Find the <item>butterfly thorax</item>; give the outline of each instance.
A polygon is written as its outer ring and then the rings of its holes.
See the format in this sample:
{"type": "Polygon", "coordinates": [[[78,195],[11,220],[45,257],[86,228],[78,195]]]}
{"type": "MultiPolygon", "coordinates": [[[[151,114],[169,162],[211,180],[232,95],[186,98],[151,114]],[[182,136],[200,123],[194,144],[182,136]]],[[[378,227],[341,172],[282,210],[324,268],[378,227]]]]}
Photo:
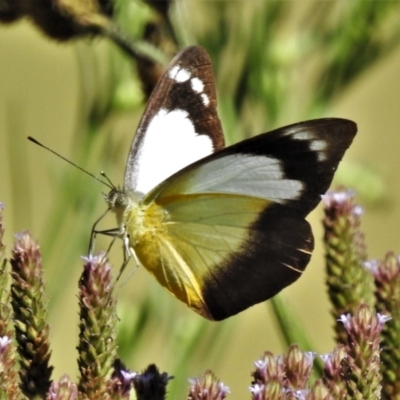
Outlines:
{"type": "Polygon", "coordinates": [[[118,189],[114,189],[105,197],[111,211],[115,212],[118,224],[129,238],[129,243],[132,248],[135,248],[139,245],[144,242],[152,241],[165,231],[164,223],[167,216],[166,211],[155,203],[145,204],[133,193],[129,193],[124,190],[118,189]]]}

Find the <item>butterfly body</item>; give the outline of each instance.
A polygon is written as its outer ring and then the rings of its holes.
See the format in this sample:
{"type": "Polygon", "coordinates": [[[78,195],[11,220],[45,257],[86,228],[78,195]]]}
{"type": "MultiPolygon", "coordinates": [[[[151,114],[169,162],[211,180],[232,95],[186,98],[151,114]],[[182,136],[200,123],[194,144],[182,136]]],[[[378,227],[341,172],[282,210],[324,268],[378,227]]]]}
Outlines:
{"type": "Polygon", "coordinates": [[[309,262],[314,245],[312,231],[305,218],[316,206],[331,183],[335,170],[356,132],[356,124],[347,120],[330,118],[302,122],[251,138],[225,148],[221,125],[216,110],[216,97],[210,60],[204,49],[195,45],[183,51],[173,60],[151,96],[130,149],[122,190],[113,189],[106,199],[110,209],[116,212],[119,232],[131,254],[172,294],[202,316],[212,320],[221,320],[269,298],[299,278],[309,262]]]}

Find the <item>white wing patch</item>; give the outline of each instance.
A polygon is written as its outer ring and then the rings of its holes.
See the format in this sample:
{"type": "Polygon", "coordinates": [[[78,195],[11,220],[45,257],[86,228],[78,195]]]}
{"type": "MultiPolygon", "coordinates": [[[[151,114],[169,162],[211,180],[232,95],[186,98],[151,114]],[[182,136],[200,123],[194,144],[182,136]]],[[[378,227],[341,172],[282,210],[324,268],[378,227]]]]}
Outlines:
{"type": "Polygon", "coordinates": [[[209,97],[204,93],[201,94],[202,101],[204,106],[208,106],[210,102],[209,97]]]}
{"type": "Polygon", "coordinates": [[[310,143],[310,149],[318,153],[318,160],[321,162],[327,159],[327,157],[325,153],[326,148],[327,150],[327,145],[326,141],[322,140],[315,140],[310,143]]]}
{"type": "Polygon", "coordinates": [[[147,193],[157,185],[179,170],[213,152],[213,144],[211,138],[206,135],[199,135],[189,117],[188,111],[180,110],[169,111],[162,108],[152,119],[144,136],[135,161],[137,165],[138,174],[134,186],[134,191],[143,194],[147,193]]]}
{"type": "MultiPolygon", "coordinates": [[[[306,131],[301,131],[296,133],[295,133],[291,135],[292,138],[296,140],[307,140],[309,141],[313,139],[314,137],[310,132],[306,131]]],[[[288,133],[292,132],[289,129],[288,133]]]]}
{"type": "Polygon", "coordinates": [[[198,78],[193,78],[190,83],[192,88],[196,93],[200,93],[203,92],[204,88],[204,83],[198,78]]]}
{"type": "MultiPolygon", "coordinates": [[[[281,167],[281,163],[277,158],[247,154],[231,154],[214,160],[198,166],[179,177],[175,181],[171,186],[171,193],[184,193],[188,194],[205,193],[227,193],[248,196],[270,200],[280,203],[285,203],[286,200],[294,200],[300,198],[304,188],[303,182],[296,180],[284,178],[284,173],[281,167]]],[[[168,195],[169,189],[168,186],[163,193],[163,196],[168,195]]]]}
{"type": "Polygon", "coordinates": [[[189,71],[183,68],[181,68],[177,65],[172,68],[171,69],[168,74],[169,78],[175,80],[175,81],[180,83],[185,82],[189,79],[191,75],[189,71]]]}
{"type": "Polygon", "coordinates": [[[323,161],[327,159],[327,157],[325,153],[326,148],[327,150],[327,145],[326,141],[317,138],[310,132],[304,131],[302,132],[298,132],[292,135],[292,138],[296,140],[304,140],[309,142],[309,149],[317,153],[318,161],[322,162],[323,161]]]}
{"type": "Polygon", "coordinates": [[[204,84],[200,79],[195,77],[196,78],[192,78],[190,82],[191,83],[191,87],[193,90],[195,92],[199,94],[200,94],[202,101],[203,105],[207,107],[209,105],[210,101],[208,96],[206,95],[208,94],[203,93],[205,85],[204,84]]]}

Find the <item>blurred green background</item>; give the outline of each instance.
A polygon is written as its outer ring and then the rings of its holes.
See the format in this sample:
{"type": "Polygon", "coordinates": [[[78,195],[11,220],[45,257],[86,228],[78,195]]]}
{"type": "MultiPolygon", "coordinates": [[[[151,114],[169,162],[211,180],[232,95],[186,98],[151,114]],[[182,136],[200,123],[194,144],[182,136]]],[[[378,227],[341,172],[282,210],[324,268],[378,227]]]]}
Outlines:
{"type": "MultiPolygon", "coordinates": [[[[357,122],[359,132],[337,174],[338,182],[354,188],[366,212],[362,222],[370,258],[382,258],[386,250],[399,250],[400,198],[399,172],[400,122],[399,102],[400,84],[399,9],[397,2],[253,1],[196,1],[177,1],[170,16],[182,46],[197,43],[206,47],[213,60],[218,88],[221,117],[229,143],[280,126],[311,118],[326,116],[349,118],[357,122]]],[[[100,192],[108,191],[97,182],[26,140],[26,136],[32,136],[95,174],[104,169],[115,184],[121,184],[128,149],[145,104],[134,65],[113,43],[104,39],[83,39],[61,44],[47,38],[27,20],[0,27],[0,201],[5,204],[6,244],[10,249],[15,232],[28,228],[42,246],[49,298],[54,379],[67,372],[73,378],[77,373],[75,347],[77,343],[78,321],[76,292],[82,264],[80,256],[86,254],[92,222],[106,209],[100,192]]],[[[171,384],[171,398],[185,398],[188,377],[198,376],[209,367],[228,386],[236,399],[247,397],[253,363],[264,351],[284,352],[286,347],[268,303],[258,305],[226,321],[215,323],[204,321],[165,292],[142,267],[118,286],[121,356],[131,370],[140,370],[152,362],[176,378],[171,384]]],[[[312,344],[312,350],[323,354],[333,348],[332,325],[324,283],[324,270],[320,220],[322,215],[319,207],[310,217],[316,240],[316,248],[311,262],[302,278],[281,295],[291,313],[300,320],[312,344]]],[[[155,17],[151,10],[137,1],[119,0],[116,20],[134,37],[140,37],[145,23],[155,17]]],[[[120,247],[115,245],[110,255],[116,274],[121,263],[120,247]]],[[[96,244],[97,249],[106,249],[108,241],[100,238],[96,244]]],[[[103,224],[112,228],[116,224],[111,217],[103,224]]]]}

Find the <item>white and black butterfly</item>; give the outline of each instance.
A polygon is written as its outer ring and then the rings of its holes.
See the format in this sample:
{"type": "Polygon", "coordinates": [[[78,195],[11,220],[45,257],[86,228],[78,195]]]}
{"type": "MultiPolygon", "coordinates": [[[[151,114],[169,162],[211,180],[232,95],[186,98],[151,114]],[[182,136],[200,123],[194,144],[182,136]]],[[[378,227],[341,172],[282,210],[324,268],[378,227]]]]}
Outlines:
{"type": "Polygon", "coordinates": [[[272,131],[224,148],[224,137],[216,109],[216,94],[211,62],[205,50],[197,45],[181,51],[173,60],[151,95],[128,155],[123,188],[111,190],[106,199],[110,209],[116,213],[119,227],[117,234],[122,237],[130,253],[172,294],[202,316],[212,320],[222,320],[271,297],[299,278],[309,261],[314,247],[312,231],[305,217],[314,209],[329,186],[340,161],[356,134],[356,124],[348,120],[333,118],[306,121],[272,131]]]}

